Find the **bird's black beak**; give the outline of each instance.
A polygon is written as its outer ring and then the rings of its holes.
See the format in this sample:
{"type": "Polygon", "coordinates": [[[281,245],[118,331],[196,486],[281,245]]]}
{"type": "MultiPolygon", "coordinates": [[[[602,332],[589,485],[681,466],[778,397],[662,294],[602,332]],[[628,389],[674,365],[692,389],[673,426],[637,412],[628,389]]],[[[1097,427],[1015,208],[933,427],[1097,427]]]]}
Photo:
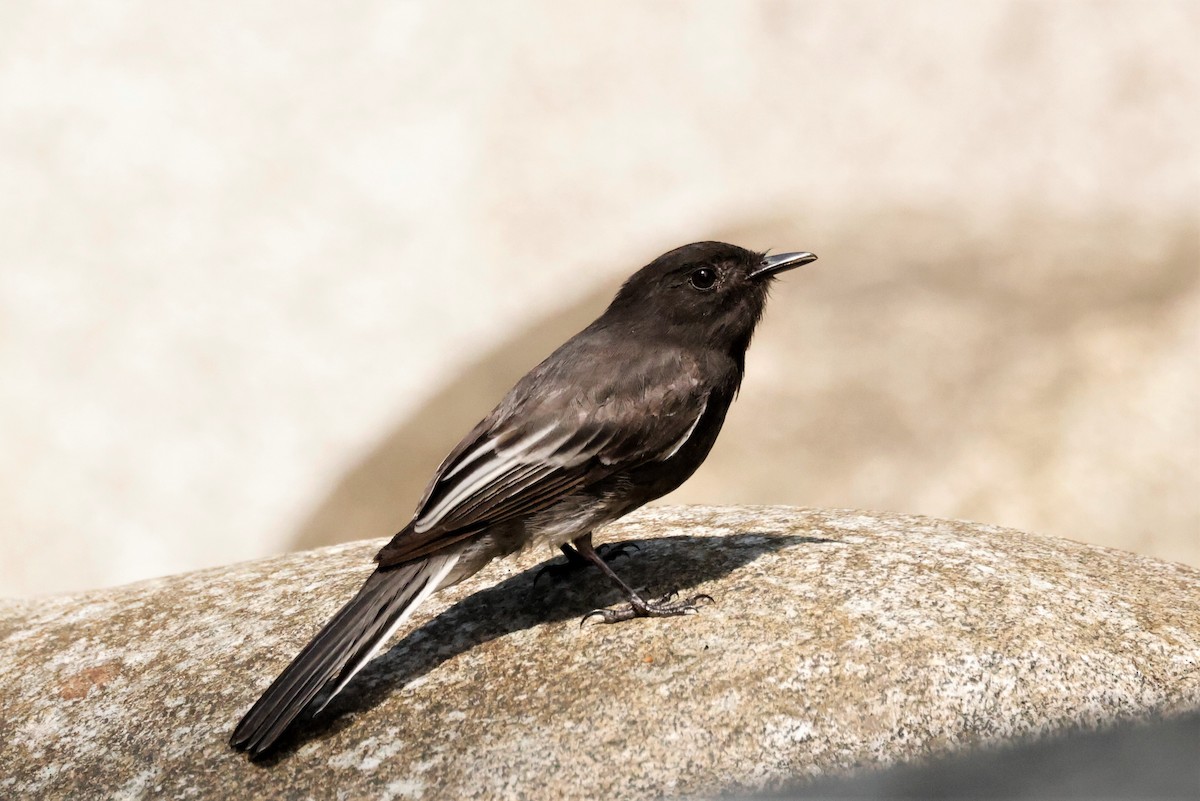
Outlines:
{"type": "Polygon", "coordinates": [[[749,277],[753,279],[765,278],[812,262],[817,260],[817,256],[808,252],[794,252],[765,256],[759,266],[749,273],[749,277]]]}

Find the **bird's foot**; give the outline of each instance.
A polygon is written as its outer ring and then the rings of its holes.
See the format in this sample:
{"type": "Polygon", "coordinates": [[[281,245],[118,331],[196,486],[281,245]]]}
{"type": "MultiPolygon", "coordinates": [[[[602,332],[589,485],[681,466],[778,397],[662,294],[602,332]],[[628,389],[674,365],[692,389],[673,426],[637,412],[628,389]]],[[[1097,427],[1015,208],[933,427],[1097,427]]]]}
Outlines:
{"type": "MultiPolygon", "coordinates": [[[[547,576],[553,584],[559,583],[591,566],[590,562],[569,546],[562,546],[565,561],[556,560],[541,567],[535,575],[533,584],[535,588],[543,576],[547,576]]],[[[606,563],[611,562],[619,557],[641,549],[634,543],[626,542],[615,544],[602,544],[596,548],[596,552],[606,563]]]]}
{"type": "Polygon", "coordinates": [[[698,594],[685,599],[677,600],[678,592],[672,592],[657,601],[647,602],[635,593],[631,598],[630,603],[616,609],[595,609],[588,613],[580,622],[581,627],[590,618],[599,617],[603,623],[610,624],[642,617],[667,617],[694,614],[698,613],[701,602],[715,603],[714,599],[706,594],[698,594]]]}

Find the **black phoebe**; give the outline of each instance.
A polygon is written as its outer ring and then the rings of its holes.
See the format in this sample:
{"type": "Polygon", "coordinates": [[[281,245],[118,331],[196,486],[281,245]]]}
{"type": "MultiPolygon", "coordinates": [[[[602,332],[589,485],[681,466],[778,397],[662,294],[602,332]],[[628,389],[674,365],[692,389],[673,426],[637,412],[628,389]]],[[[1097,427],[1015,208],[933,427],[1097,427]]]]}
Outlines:
{"type": "Polygon", "coordinates": [[[324,702],[335,696],[430,594],[473,575],[491,560],[533,545],[559,546],[574,562],[589,561],[618,585],[630,602],[624,608],[593,612],[608,623],[644,616],[673,616],[695,611],[697,599],[646,601],[622,581],[592,547],[592,531],[679,487],[705,461],[743,377],[745,355],[775,274],[816,260],[807,252],[769,256],[724,243],[700,242],[671,250],[634,274],[599,318],[526,375],[445,459],[427,488],[412,521],[376,555],[377,567],[356,596],[323,627],[242,719],[231,738],[231,746],[257,755],[268,749],[324,688],[332,686],[324,702]]]}

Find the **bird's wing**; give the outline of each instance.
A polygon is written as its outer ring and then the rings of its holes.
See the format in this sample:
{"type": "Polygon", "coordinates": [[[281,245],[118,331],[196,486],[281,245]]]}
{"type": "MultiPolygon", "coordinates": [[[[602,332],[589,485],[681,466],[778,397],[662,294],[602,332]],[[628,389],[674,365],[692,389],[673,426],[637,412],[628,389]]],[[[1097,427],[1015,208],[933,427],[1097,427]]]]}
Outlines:
{"type": "Polygon", "coordinates": [[[395,564],[422,556],[493,525],[546,508],[563,495],[619,471],[656,459],[665,460],[673,456],[692,434],[708,406],[708,396],[696,368],[679,352],[660,350],[619,362],[623,368],[607,378],[591,364],[586,352],[569,361],[549,359],[519,382],[499,406],[460,443],[438,470],[419,505],[413,520],[377,556],[382,564],[395,564]]]}

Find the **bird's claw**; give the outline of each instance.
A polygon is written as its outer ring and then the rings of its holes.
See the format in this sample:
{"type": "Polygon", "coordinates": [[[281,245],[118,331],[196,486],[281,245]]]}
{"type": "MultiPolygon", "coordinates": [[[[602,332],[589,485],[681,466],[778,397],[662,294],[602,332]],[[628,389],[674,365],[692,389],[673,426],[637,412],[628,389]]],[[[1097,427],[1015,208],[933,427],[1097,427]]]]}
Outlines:
{"type": "Polygon", "coordinates": [[[629,551],[640,551],[640,546],[633,542],[623,542],[621,543],[604,543],[596,548],[596,552],[600,556],[607,562],[624,555],[629,551]]]}
{"type": "Polygon", "coordinates": [[[705,594],[698,594],[679,601],[672,600],[678,597],[678,591],[673,591],[654,602],[647,602],[635,595],[628,604],[614,609],[601,608],[592,610],[580,620],[580,628],[592,617],[599,617],[603,623],[610,624],[642,617],[667,617],[697,614],[700,610],[701,602],[716,603],[712,596],[705,594]]]}
{"type": "Polygon", "coordinates": [[[532,584],[532,588],[536,588],[543,576],[549,576],[553,584],[557,583],[575,572],[578,568],[568,561],[563,563],[552,562],[542,566],[535,574],[532,584]]]}
{"type": "Polygon", "coordinates": [[[603,609],[594,609],[588,613],[580,620],[579,627],[582,628],[587,621],[594,616],[599,616],[606,622],[613,622],[608,620],[606,616],[609,610],[603,609]]]}

